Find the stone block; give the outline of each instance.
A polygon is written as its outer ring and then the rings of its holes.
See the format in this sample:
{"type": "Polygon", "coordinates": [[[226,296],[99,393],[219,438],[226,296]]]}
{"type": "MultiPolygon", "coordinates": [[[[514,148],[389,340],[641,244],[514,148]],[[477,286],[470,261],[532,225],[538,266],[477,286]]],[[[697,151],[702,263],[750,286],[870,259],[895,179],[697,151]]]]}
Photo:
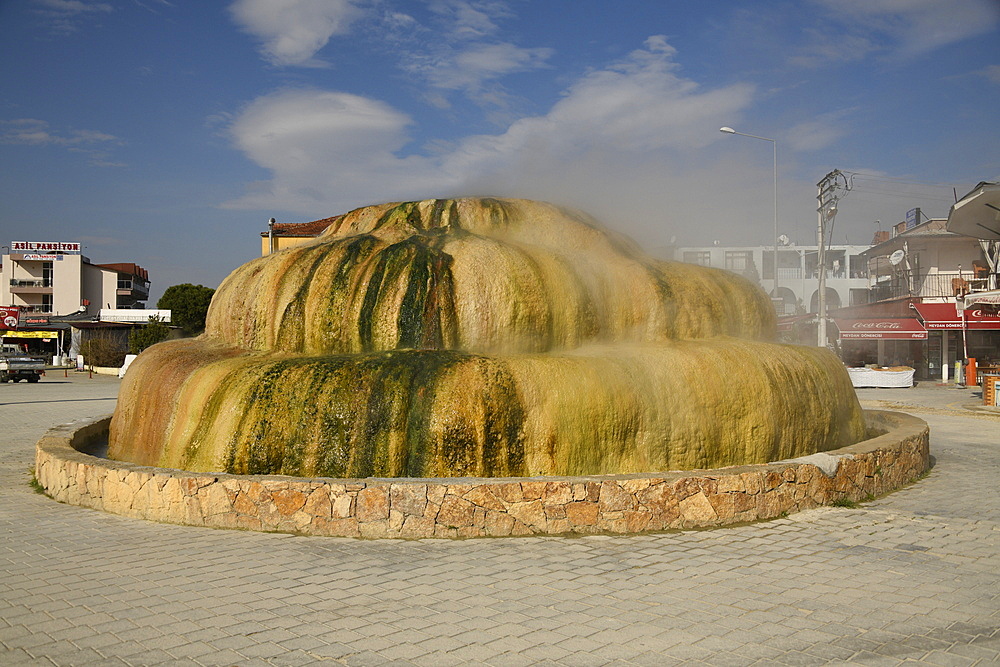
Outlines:
{"type": "Polygon", "coordinates": [[[698,492],[680,500],[679,505],[680,514],[686,525],[707,525],[716,523],[718,520],[718,516],[713,506],[704,493],[698,492]]]}
{"type": "Polygon", "coordinates": [[[217,514],[226,514],[232,512],[233,510],[228,494],[221,484],[212,484],[200,488],[197,495],[200,503],[203,516],[208,517],[217,514]]]}
{"type": "Polygon", "coordinates": [[[767,471],[764,475],[764,483],[763,488],[764,492],[773,490],[782,484],[785,481],[780,472],[775,471],[767,471]]]}
{"type": "Polygon", "coordinates": [[[499,483],[486,486],[490,491],[506,505],[515,502],[521,502],[524,498],[520,483],[514,482],[499,483]]]}
{"type": "Polygon", "coordinates": [[[471,525],[473,524],[474,512],[476,506],[460,497],[452,495],[447,495],[442,502],[441,507],[437,515],[437,524],[456,528],[471,525]]]}
{"type": "Polygon", "coordinates": [[[546,482],[542,499],[547,506],[556,505],[563,505],[573,501],[574,496],[571,482],[565,481],[560,481],[556,482],[546,482]]]}
{"type": "Polygon", "coordinates": [[[602,512],[610,512],[635,509],[637,503],[634,496],[623,488],[615,481],[611,480],[607,480],[601,484],[601,489],[599,497],[599,505],[602,512]]]}
{"type": "Polygon", "coordinates": [[[716,481],[718,493],[742,493],[746,492],[746,485],[742,476],[734,474],[720,476],[716,481]]]}
{"type": "Polygon", "coordinates": [[[332,500],[331,515],[333,519],[351,517],[354,507],[355,497],[346,493],[332,496],[332,500]]]}
{"type": "Polygon", "coordinates": [[[546,483],[544,482],[525,481],[521,483],[522,495],[524,500],[534,500],[541,499],[545,491],[546,483]]]}
{"type": "Polygon", "coordinates": [[[380,486],[364,488],[358,492],[356,502],[356,514],[359,521],[363,523],[381,520],[387,520],[389,515],[389,502],[387,488],[380,486]]]}
{"type": "Polygon", "coordinates": [[[565,505],[543,505],[543,510],[545,514],[546,520],[550,522],[555,519],[562,519],[566,518],[565,505]]]}
{"type": "Polygon", "coordinates": [[[493,536],[506,536],[510,535],[515,522],[513,518],[505,513],[487,510],[484,524],[484,530],[486,535],[493,536]]]}
{"type": "Polygon", "coordinates": [[[354,519],[347,519],[335,518],[331,519],[319,518],[314,518],[310,528],[312,534],[325,536],[360,537],[359,523],[354,519]]]}
{"type": "Polygon", "coordinates": [[[404,537],[424,537],[434,532],[434,520],[419,516],[407,516],[403,522],[403,526],[398,533],[404,537]]]}
{"type": "Polygon", "coordinates": [[[401,483],[395,483],[391,485],[389,495],[391,508],[404,514],[419,517],[423,516],[427,503],[427,485],[423,484],[401,483]]]}
{"type": "Polygon", "coordinates": [[[333,513],[333,507],[328,490],[321,486],[313,490],[308,496],[303,507],[303,512],[310,516],[317,517],[331,518],[333,513]]]}
{"type": "Polygon", "coordinates": [[[546,524],[546,518],[542,503],[538,499],[519,503],[514,503],[508,508],[508,512],[513,518],[522,523],[533,528],[544,528],[546,524]]]}
{"type": "Polygon", "coordinates": [[[485,509],[494,510],[504,510],[505,504],[495,494],[490,486],[475,486],[467,493],[463,497],[477,506],[485,509]]]}
{"type": "Polygon", "coordinates": [[[429,503],[440,505],[446,493],[445,486],[441,484],[427,484],[427,499],[429,503]]]}
{"type": "Polygon", "coordinates": [[[287,486],[271,493],[274,504],[279,514],[283,517],[288,517],[302,508],[306,503],[307,495],[298,490],[287,486]]]}
{"type": "Polygon", "coordinates": [[[626,527],[626,531],[631,533],[640,532],[646,529],[651,519],[651,513],[648,511],[633,510],[624,512],[624,518],[626,527]]]}
{"type": "Polygon", "coordinates": [[[599,508],[596,502],[579,501],[565,505],[565,511],[567,519],[573,524],[577,526],[596,526],[599,513],[599,508]]]}
{"type": "Polygon", "coordinates": [[[648,478],[637,478],[633,479],[624,479],[619,481],[619,486],[629,494],[634,495],[647,488],[651,485],[651,480],[648,478]]]}

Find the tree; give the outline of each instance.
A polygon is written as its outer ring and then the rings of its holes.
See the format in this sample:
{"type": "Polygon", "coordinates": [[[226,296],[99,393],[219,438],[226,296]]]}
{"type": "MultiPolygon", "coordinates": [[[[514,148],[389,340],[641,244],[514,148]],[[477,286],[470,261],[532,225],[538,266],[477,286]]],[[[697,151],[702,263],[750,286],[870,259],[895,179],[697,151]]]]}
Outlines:
{"type": "Polygon", "coordinates": [[[215,290],[204,286],[187,283],[168,287],[157,303],[158,309],[171,309],[171,323],[181,328],[186,335],[196,335],[204,331],[207,311],[215,290]]]}
{"type": "Polygon", "coordinates": [[[134,354],[138,354],[148,347],[164,340],[169,336],[169,327],[160,320],[158,316],[151,316],[146,324],[140,327],[133,329],[129,334],[129,345],[130,353],[134,354]]]}
{"type": "Polygon", "coordinates": [[[120,336],[107,332],[101,332],[82,342],[79,348],[79,352],[84,358],[86,364],[90,366],[107,367],[120,367],[123,363],[127,350],[124,335],[120,336]]]}

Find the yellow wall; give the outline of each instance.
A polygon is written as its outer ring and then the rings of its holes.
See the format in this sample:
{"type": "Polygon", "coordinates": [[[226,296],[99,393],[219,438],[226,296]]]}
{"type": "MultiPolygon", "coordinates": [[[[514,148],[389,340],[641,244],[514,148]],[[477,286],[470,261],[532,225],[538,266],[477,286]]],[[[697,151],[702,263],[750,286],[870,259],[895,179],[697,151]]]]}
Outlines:
{"type": "MultiPolygon", "coordinates": [[[[312,241],[315,237],[294,237],[274,236],[274,250],[276,251],[300,245],[304,243],[312,241]]],[[[265,234],[261,239],[261,256],[267,256],[269,249],[269,239],[265,234]]]]}

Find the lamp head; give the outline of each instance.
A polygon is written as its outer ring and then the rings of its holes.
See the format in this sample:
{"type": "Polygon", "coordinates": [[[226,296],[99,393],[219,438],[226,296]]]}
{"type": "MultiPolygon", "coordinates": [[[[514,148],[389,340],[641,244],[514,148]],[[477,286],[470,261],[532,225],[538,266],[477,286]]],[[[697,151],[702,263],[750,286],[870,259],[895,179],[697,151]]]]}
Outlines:
{"type": "Polygon", "coordinates": [[[736,131],[733,128],[727,126],[720,128],[720,132],[731,134],[735,134],[736,131]]]}

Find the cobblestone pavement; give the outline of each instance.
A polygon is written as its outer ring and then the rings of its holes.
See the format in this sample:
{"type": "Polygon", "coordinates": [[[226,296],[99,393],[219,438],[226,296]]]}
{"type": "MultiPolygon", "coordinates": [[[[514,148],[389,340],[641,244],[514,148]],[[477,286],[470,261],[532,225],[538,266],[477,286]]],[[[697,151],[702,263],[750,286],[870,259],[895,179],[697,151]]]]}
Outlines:
{"type": "Polygon", "coordinates": [[[33,492],[29,484],[34,442],[51,425],[111,412],[118,385],[116,378],[55,373],[36,384],[0,384],[0,665],[252,665],[371,664],[748,665],[752,664],[971,665],[1000,664],[1000,418],[962,410],[974,399],[972,391],[934,387],[859,391],[866,407],[900,406],[930,422],[935,467],[925,479],[908,488],[856,508],[822,508],[763,523],[719,530],[608,537],[377,541],[248,533],[153,524],[60,504],[33,492]]]}

